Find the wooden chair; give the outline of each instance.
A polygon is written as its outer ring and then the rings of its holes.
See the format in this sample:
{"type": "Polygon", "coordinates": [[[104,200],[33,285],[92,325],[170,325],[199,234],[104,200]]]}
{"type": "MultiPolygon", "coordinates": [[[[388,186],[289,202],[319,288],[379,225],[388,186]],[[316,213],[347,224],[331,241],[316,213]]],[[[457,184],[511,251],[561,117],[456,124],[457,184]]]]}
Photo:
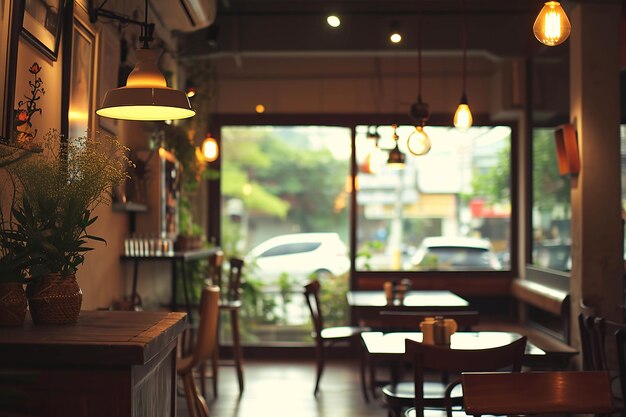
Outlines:
{"type": "Polygon", "coordinates": [[[425,374],[426,370],[455,374],[467,371],[494,371],[508,368],[514,372],[519,372],[521,368],[526,345],[526,337],[521,338],[507,345],[494,348],[473,350],[452,349],[442,346],[428,345],[407,339],[405,343],[406,360],[413,364],[413,396],[406,402],[406,397],[396,396],[391,388],[383,391],[387,403],[390,407],[390,412],[396,416],[401,415],[401,407],[412,406],[405,413],[405,417],[424,417],[424,407],[441,408],[439,412],[435,411],[434,414],[444,415],[446,408],[461,404],[460,397],[452,390],[458,385],[458,381],[446,385],[436,382],[425,382],[425,374]]]}
{"type": "Polygon", "coordinates": [[[224,253],[222,250],[218,250],[209,255],[208,261],[208,268],[206,277],[210,284],[222,288],[222,272],[224,257],[224,253]]]}
{"type": "MultiPolygon", "coordinates": [[[[348,326],[324,328],[322,311],[321,313],[319,294],[321,287],[319,281],[315,280],[304,286],[304,295],[311,314],[314,329],[313,334],[315,341],[316,365],[317,373],[314,391],[314,395],[318,394],[320,381],[325,365],[325,349],[338,342],[348,342],[357,341],[361,332],[370,330],[369,328],[363,327],[352,327],[348,326]]],[[[366,391],[364,355],[359,351],[361,366],[361,382],[364,397],[368,402],[369,398],[366,391]]]]}
{"type": "Polygon", "coordinates": [[[381,330],[386,331],[419,331],[419,325],[425,318],[430,317],[441,316],[453,319],[457,322],[459,331],[469,331],[471,328],[479,323],[479,313],[476,311],[453,311],[447,312],[426,311],[422,312],[388,311],[384,310],[380,312],[380,320],[381,330]]]}
{"type": "MultiPolygon", "coordinates": [[[[195,368],[199,366],[212,357],[217,348],[218,309],[219,297],[219,287],[211,286],[213,287],[205,287],[202,292],[199,312],[200,316],[195,345],[190,353],[178,359],[176,365],[176,371],[183,381],[188,410],[190,417],[208,417],[209,413],[205,399],[199,393],[194,380],[193,373],[195,368]]],[[[201,381],[204,381],[204,373],[201,373],[201,381]]]]}
{"type": "Polygon", "coordinates": [[[613,406],[608,373],[603,371],[563,372],[499,373],[463,373],[461,377],[466,414],[477,416],[486,415],[525,415],[561,413],[592,413],[597,414],[612,413],[613,406]]]}
{"type": "MultiPolygon", "coordinates": [[[[222,270],[219,255],[216,260],[216,265],[213,269],[215,275],[210,279],[215,283],[219,282],[226,290],[221,292],[222,296],[219,302],[219,312],[226,311],[230,318],[233,347],[233,358],[236,369],[240,394],[244,390],[243,367],[243,356],[240,337],[240,320],[239,313],[241,308],[240,293],[242,271],[244,263],[242,259],[233,257],[229,258],[229,270],[228,279],[225,285],[221,276],[222,270]]],[[[216,398],[218,395],[218,390],[217,383],[219,371],[219,349],[216,349],[212,359],[213,387],[213,393],[216,398]]],[[[204,397],[206,394],[205,379],[201,380],[201,391],[204,397]]],[[[200,368],[203,376],[205,373],[206,364],[203,363],[200,368]]],[[[219,335],[218,337],[218,348],[219,346],[219,335]]],[[[221,257],[223,257],[221,250],[221,257]]]]}
{"type": "Polygon", "coordinates": [[[583,371],[597,370],[598,368],[596,363],[597,349],[594,345],[595,341],[594,338],[595,336],[593,328],[595,318],[592,316],[586,316],[581,312],[578,316],[579,333],[581,342],[583,371]]]}

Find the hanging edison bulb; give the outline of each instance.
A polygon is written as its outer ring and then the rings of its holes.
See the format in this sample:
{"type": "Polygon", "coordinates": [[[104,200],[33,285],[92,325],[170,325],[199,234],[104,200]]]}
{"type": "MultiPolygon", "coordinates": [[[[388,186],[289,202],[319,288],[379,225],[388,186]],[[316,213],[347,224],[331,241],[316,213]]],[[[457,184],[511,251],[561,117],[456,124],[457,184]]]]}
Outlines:
{"type": "Polygon", "coordinates": [[[395,143],[394,148],[389,151],[387,162],[387,167],[393,169],[402,169],[405,167],[405,163],[406,155],[399,149],[398,142],[399,137],[396,132],[397,125],[392,125],[393,133],[393,139],[395,143]]]}
{"type": "Polygon", "coordinates": [[[473,117],[465,94],[463,94],[459,105],[455,113],[453,121],[455,127],[461,129],[467,129],[472,126],[473,122],[473,117]]]}
{"type": "Polygon", "coordinates": [[[212,137],[210,133],[208,133],[202,144],[202,154],[206,162],[213,162],[218,158],[219,154],[219,146],[216,139],[212,137]]]}
{"type": "Polygon", "coordinates": [[[533,31],[536,38],[542,43],[548,46],[555,46],[564,42],[569,36],[571,32],[571,25],[565,12],[558,1],[547,1],[535,20],[533,27],[533,31]]]}
{"type": "Polygon", "coordinates": [[[418,125],[408,138],[407,141],[407,147],[410,153],[417,156],[421,156],[427,154],[431,149],[431,142],[427,134],[422,126],[418,125]]]}

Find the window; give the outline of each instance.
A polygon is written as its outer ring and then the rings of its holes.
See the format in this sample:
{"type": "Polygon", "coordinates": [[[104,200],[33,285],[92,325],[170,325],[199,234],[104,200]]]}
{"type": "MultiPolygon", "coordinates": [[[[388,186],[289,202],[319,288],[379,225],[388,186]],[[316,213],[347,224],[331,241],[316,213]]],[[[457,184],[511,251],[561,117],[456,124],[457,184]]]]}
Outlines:
{"type": "MultiPolygon", "coordinates": [[[[259,344],[281,342],[312,343],[310,314],[302,296],[303,286],[313,276],[319,277],[322,283],[323,312],[326,326],[348,324],[348,310],[345,296],[349,283],[350,257],[346,244],[349,240],[351,129],[342,127],[316,126],[223,126],[221,130],[222,153],[221,190],[221,244],[227,256],[236,255],[245,258],[242,311],[242,339],[245,344],[259,344]]],[[[227,332],[227,319],[222,329],[227,332]]]]}
{"type": "MultiPolygon", "coordinates": [[[[419,271],[482,270],[487,271],[510,270],[511,232],[511,128],[507,126],[473,127],[464,132],[450,127],[425,127],[432,143],[432,149],[427,155],[418,157],[407,154],[404,170],[394,170],[386,165],[386,151],[394,146],[391,128],[387,126],[377,126],[378,140],[372,137],[372,127],[356,126],[356,155],[359,168],[357,180],[357,241],[356,270],[361,271],[419,271]]],[[[400,149],[406,153],[406,139],[413,130],[414,126],[399,126],[398,131],[400,149]]]]}
{"type": "Polygon", "coordinates": [[[533,231],[532,242],[531,264],[536,267],[559,271],[569,271],[571,267],[571,234],[570,229],[571,209],[570,200],[569,177],[560,175],[558,170],[554,132],[554,128],[537,128],[533,130],[532,149],[532,233],[533,231]]]}

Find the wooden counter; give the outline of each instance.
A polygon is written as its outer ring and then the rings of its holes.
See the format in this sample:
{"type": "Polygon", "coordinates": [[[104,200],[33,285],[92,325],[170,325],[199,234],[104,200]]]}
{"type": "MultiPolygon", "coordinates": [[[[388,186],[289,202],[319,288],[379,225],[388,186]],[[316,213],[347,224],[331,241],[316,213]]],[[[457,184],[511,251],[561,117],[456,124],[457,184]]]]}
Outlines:
{"type": "Polygon", "coordinates": [[[0,328],[0,415],[65,417],[82,416],[97,417],[101,416],[168,417],[176,415],[176,374],[175,367],[177,338],[185,326],[185,313],[109,311],[82,311],[78,323],[74,325],[33,325],[28,317],[23,328],[0,328]]]}

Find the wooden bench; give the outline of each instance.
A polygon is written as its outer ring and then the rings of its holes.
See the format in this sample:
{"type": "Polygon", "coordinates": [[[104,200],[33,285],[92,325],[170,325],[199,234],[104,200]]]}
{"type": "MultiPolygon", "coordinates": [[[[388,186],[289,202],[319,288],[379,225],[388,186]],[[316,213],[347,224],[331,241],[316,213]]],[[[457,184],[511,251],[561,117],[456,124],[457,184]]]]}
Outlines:
{"type": "Polygon", "coordinates": [[[530,342],[546,352],[545,358],[539,358],[528,361],[524,364],[534,369],[550,369],[554,370],[567,369],[571,358],[578,354],[577,350],[569,345],[570,339],[570,298],[567,292],[554,289],[531,281],[518,279],[513,281],[511,287],[511,294],[518,302],[518,322],[482,322],[474,328],[478,330],[492,330],[516,332],[527,337],[530,342]],[[554,315],[561,321],[561,331],[563,339],[556,337],[528,320],[527,309],[529,305],[554,315]]]}

